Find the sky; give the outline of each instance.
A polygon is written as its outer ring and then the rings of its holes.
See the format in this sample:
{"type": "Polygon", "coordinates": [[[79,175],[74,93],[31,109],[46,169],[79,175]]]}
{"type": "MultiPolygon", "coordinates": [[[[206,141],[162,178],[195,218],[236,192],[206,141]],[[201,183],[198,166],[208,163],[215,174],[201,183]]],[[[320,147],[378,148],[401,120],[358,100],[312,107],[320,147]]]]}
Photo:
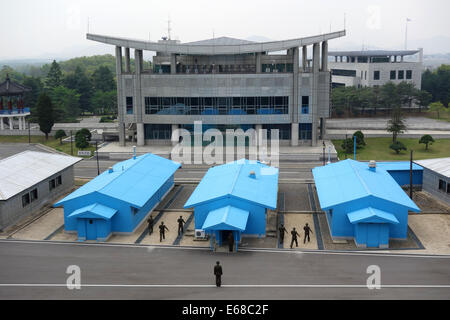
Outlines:
{"type": "Polygon", "coordinates": [[[20,59],[55,58],[115,52],[113,47],[86,40],[86,32],[94,33],[155,41],[168,34],[168,20],[171,20],[171,38],[186,42],[224,36],[246,39],[255,36],[270,40],[283,40],[325,33],[344,29],[344,20],[347,36],[329,42],[330,49],[348,50],[373,49],[403,49],[405,45],[405,26],[408,17],[408,49],[424,48],[424,53],[450,53],[450,0],[310,0],[165,0],[161,1],[151,0],[16,0],[12,1],[0,0],[0,10],[3,14],[0,20],[1,36],[0,59],[20,59]]]}

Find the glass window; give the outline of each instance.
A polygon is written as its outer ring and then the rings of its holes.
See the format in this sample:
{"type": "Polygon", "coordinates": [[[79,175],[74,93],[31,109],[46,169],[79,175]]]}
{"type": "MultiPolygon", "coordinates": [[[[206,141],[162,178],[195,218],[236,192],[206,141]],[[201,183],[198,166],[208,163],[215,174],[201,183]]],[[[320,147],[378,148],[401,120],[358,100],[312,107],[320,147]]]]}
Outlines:
{"type": "Polygon", "coordinates": [[[301,113],[304,114],[309,114],[309,96],[302,96],[302,104],[301,113]]]}
{"type": "Polygon", "coordinates": [[[32,202],[37,199],[38,199],[38,193],[37,189],[33,189],[30,193],[31,201],[32,202]]]}
{"type": "Polygon", "coordinates": [[[396,78],[396,71],[395,70],[391,70],[390,73],[390,78],[391,80],[395,80],[396,78]]]}
{"type": "Polygon", "coordinates": [[[380,71],[374,71],[374,80],[380,80],[380,71]]]}
{"type": "Polygon", "coordinates": [[[62,184],[62,177],[60,176],[59,175],[56,179],[56,184],[57,186],[62,184]]]}
{"type": "Polygon", "coordinates": [[[299,126],[299,139],[302,140],[311,140],[312,138],[312,124],[310,123],[300,123],[299,126]]]}
{"type": "Polygon", "coordinates": [[[399,70],[398,73],[398,79],[404,79],[404,71],[403,70],[399,70]]]}
{"type": "Polygon", "coordinates": [[[412,70],[407,70],[406,73],[406,79],[412,79],[412,70]]]}
{"type": "Polygon", "coordinates": [[[443,180],[439,179],[439,190],[446,192],[447,186],[446,182],[443,180]]]}
{"type": "Polygon", "coordinates": [[[332,75],[341,76],[356,77],[356,70],[337,69],[336,69],[331,69],[331,71],[332,75]]]}
{"type": "Polygon", "coordinates": [[[28,206],[26,205],[30,204],[30,196],[28,192],[27,194],[23,195],[22,198],[22,203],[23,207],[28,206]]]}
{"type": "Polygon", "coordinates": [[[126,113],[129,114],[133,114],[133,97],[126,97],[126,113]]]}
{"type": "Polygon", "coordinates": [[[55,189],[56,185],[56,183],[55,179],[51,179],[50,181],[49,179],[49,189],[50,191],[54,189],[55,189]]]}
{"type": "Polygon", "coordinates": [[[133,215],[136,215],[139,211],[139,209],[134,207],[131,207],[131,211],[133,215]]]}

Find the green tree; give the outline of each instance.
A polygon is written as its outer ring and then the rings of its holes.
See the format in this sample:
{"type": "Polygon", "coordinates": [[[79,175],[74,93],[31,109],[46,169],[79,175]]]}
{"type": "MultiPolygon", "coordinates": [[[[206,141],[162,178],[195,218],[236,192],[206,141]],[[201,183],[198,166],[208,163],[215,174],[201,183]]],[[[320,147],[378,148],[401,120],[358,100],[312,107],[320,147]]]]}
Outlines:
{"type": "Polygon", "coordinates": [[[416,94],[416,99],[419,106],[419,112],[420,112],[422,107],[427,106],[430,104],[432,97],[432,95],[428,92],[424,90],[418,90],[416,94]]]}
{"type": "Polygon", "coordinates": [[[90,141],[92,136],[90,131],[88,129],[84,128],[79,130],[78,130],[75,135],[84,136],[88,142],[89,141],[90,141]]]}
{"type": "Polygon", "coordinates": [[[51,90],[58,86],[62,85],[62,73],[59,65],[54,59],[49,70],[45,81],[45,86],[46,88],[51,90]]]}
{"type": "Polygon", "coordinates": [[[91,102],[92,107],[96,114],[115,114],[117,111],[117,91],[108,91],[106,92],[99,90],[94,93],[91,102]]]}
{"type": "Polygon", "coordinates": [[[386,130],[392,133],[393,137],[393,142],[394,144],[397,140],[397,136],[402,133],[406,130],[406,127],[403,116],[400,106],[396,106],[392,111],[391,116],[392,116],[388,123],[386,130]]]}
{"type": "Polygon", "coordinates": [[[84,149],[88,147],[89,145],[89,143],[85,135],[81,134],[76,134],[75,139],[75,143],[76,147],[80,149],[84,149]]]}
{"type": "Polygon", "coordinates": [[[345,153],[348,154],[352,153],[354,150],[354,145],[353,140],[354,139],[348,138],[344,140],[341,146],[345,153]]]}
{"type": "Polygon", "coordinates": [[[366,144],[364,140],[364,134],[360,131],[359,130],[355,132],[352,137],[354,139],[355,135],[356,137],[356,146],[358,149],[363,148],[366,144]]]}
{"type": "Polygon", "coordinates": [[[23,84],[32,90],[24,93],[24,103],[25,107],[30,107],[30,118],[29,120],[34,122],[37,121],[37,104],[39,96],[43,90],[43,86],[42,82],[40,78],[32,77],[25,77],[23,83],[23,84]]]}
{"type": "Polygon", "coordinates": [[[432,102],[441,101],[444,105],[448,105],[450,101],[450,65],[442,64],[438,69],[434,71],[426,70],[422,75],[422,89],[429,92],[432,96],[432,102]]]}
{"type": "Polygon", "coordinates": [[[59,129],[61,130],[57,130],[54,137],[56,139],[60,139],[60,143],[62,146],[62,138],[66,137],[67,136],[65,132],[66,131],[59,129]]]}
{"type": "Polygon", "coordinates": [[[407,149],[403,143],[399,141],[396,141],[390,145],[389,148],[393,150],[398,154],[400,153],[400,151],[404,150],[406,151],[407,149]]]}
{"type": "Polygon", "coordinates": [[[65,86],[70,89],[74,90],[80,95],[79,100],[79,105],[82,112],[92,112],[91,103],[91,99],[93,90],[92,83],[83,70],[80,66],[75,67],[75,71],[65,76],[64,81],[65,86]]]}
{"type": "Polygon", "coordinates": [[[382,86],[380,92],[381,100],[384,107],[391,110],[392,111],[396,108],[401,106],[401,98],[397,90],[397,88],[393,82],[388,82],[382,86]]]}
{"type": "Polygon", "coordinates": [[[51,92],[51,97],[54,105],[55,117],[55,122],[72,122],[76,120],[80,113],[80,109],[79,105],[80,95],[74,90],[69,89],[63,86],[59,86],[54,88],[51,92]]]}
{"type": "Polygon", "coordinates": [[[114,79],[114,76],[111,70],[106,66],[99,66],[94,72],[92,76],[92,82],[94,90],[98,91],[99,90],[106,92],[114,90],[116,90],[116,83],[114,79]]]}
{"type": "Polygon", "coordinates": [[[446,109],[444,105],[439,101],[435,102],[434,102],[429,105],[429,110],[433,112],[436,112],[438,120],[440,118],[440,114],[446,111],[446,109]]]}
{"type": "Polygon", "coordinates": [[[428,150],[428,145],[434,143],[432,142],[436,142],[435,141],[432,137],[431,135],[424,135],[420,138],[419,143],[421,144],[425,144],[426,148],[424,149],[428,150]]]}
{"type": "Polygon", "coordinates": [[[412,103],[416,95],[417,95],[417,91],[414,85],[414,84],[403,81],[397,85],[397,90],[402,105],[404,105],[408,106],[408,107],[411,112],[412,103]]]}
{"type": "Polygon", "coordinates": [[[37,105],[37,113],[38,123],[41,131],[45,134],[46,140],[48,140],[48,135],[51,131],[54,124],[53,107],[51,99],[46,93],[42,93],[39,97],[37,105]]]}

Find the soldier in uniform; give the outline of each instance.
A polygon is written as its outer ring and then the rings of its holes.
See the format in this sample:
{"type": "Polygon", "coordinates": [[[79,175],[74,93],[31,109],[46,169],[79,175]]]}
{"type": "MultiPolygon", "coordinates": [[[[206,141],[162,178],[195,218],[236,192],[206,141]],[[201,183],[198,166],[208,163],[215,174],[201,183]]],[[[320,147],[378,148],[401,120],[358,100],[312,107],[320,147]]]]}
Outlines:
{"type": "Polygon", "coordinates": [[[307,222],[303,229],[305,233],[304,238],[304,243],[306,242],[306,238],[308,238],[308,242],[310,242],[310,232],[313,233],[313,232],[309,226],[307,222]]]}
{"type": "Polygon", "coordinates": [[[295,241],[296,245],[297,248],[298,246],[297,236],[300,236],[297,232],[295,228],[295,226],[291,232],[292,237],[290,247],[292,249],[294,241],[295,241]]]}
{"type": "Polygon", "coordinates": [[[288,235],[288,232],[282,223],[279,228],[279,234],[280,240],[280,244],[283,244],[284,240],[284,233],[287,233],[288,235]]]}
{"type": "Polygon", "coordinates": [[[177,221],[178,223],[178,235],[182,234],[184,230],[183,229],[183,224],[185,224],[186,223],[183,218],[181,215],[177,221]]]}
{"type": "Polygon", "coordinates": [[[231,232],[229,232],[228,237],[229,252],[233,252],[234,240],[233,233],[231,232]]]}
{"type": "Polygon", "coordinates": [[[164,225],[164,221],[163,223],[162,221],[159,227],[160,231],[160,241],[161,243],[163,238],[165,241],[165,230],[169,231],[169,229],[164,225]]]}
{"type": "Polygon", "coordinates": [[[154,221],[152,216],[151,214],[148,220],[147,219],[148,225],[148,232],[150,236],[153,232],[153,229],[154,221]]]}
{"type": "Polygon", "coordinates": [[[214,274],[216,278],[216,286],[219,287],[221,286],[221,277],[223,272],[222,271],[222,266],[221,266],[219,261],[217,261],[215,266],[214,267],[214,274]]]}

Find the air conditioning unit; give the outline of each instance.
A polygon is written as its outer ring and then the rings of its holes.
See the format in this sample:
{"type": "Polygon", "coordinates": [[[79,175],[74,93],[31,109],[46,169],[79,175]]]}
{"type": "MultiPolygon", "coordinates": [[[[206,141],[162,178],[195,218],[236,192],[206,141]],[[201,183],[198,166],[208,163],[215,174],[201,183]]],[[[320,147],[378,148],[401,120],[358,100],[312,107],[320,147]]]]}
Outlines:
{"type": "Polygon", "coordinates": [[[197,239],[202,239],[206,238],[206,234],[204,230],[200,229],[195,229],[195,232],[194,237],[197,239]]]}

